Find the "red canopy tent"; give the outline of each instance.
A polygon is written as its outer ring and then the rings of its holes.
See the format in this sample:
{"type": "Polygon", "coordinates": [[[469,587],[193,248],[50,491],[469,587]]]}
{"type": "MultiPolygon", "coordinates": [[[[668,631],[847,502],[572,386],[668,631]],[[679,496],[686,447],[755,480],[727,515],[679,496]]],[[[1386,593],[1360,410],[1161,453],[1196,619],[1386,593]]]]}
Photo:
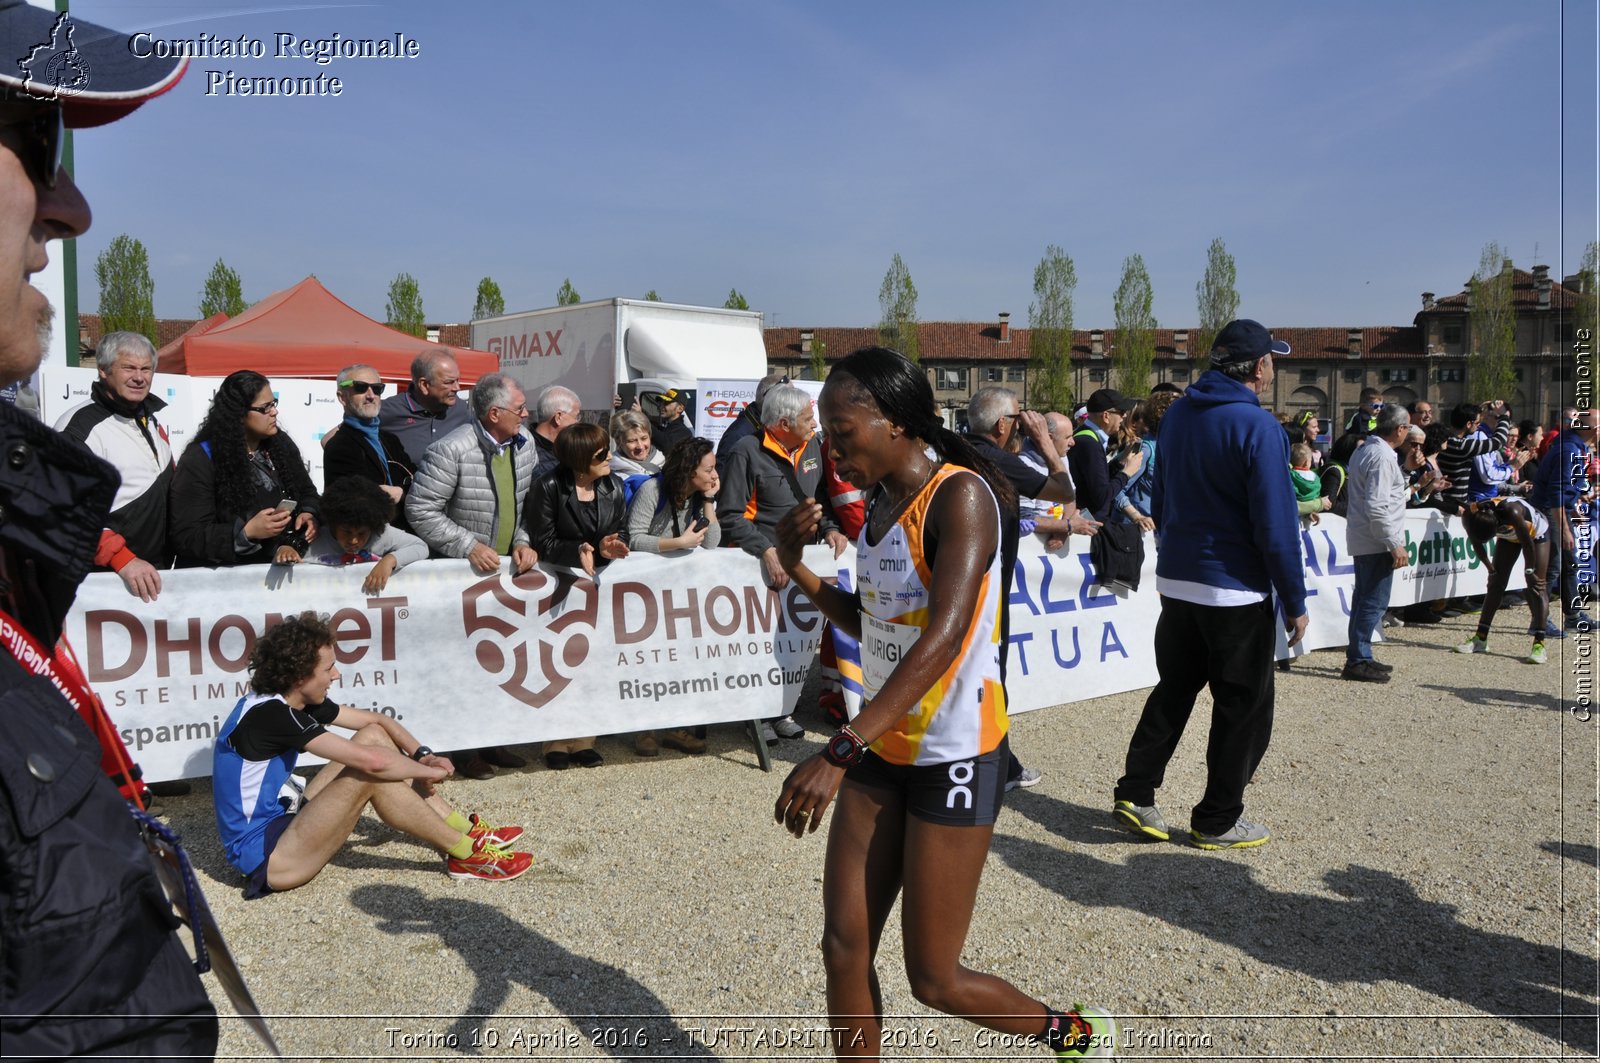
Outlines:
{"type": "Polygon", "coordinates": [[[426,349],[450,353],[459,364],[461,387],[471,387],[481,376],[498,370],[498,358],[494,354],[433,343],[401,333],[369,318],[342,302],[311,276],[298,284],[267,297],[230,320],[219,314],[200,322],[158,352],[158,373],[198,376],[225,376],[239,369],[251,369],[271,377],[331,379],[345,366],[358,362],[373,365],[387,382],[409,382],[411,361],[426,349]]]}

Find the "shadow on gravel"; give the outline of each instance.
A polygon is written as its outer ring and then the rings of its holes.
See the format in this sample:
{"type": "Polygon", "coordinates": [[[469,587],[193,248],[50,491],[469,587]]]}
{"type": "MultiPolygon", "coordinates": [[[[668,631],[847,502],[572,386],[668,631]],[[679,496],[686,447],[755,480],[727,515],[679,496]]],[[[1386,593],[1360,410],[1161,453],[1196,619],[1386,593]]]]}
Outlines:
{"type": "MultiPolygon", "coordinates": [[[[599,1048],[620,1059],[665,1053],[677,1058],[716,1058],[674,1021],[660,998],[620,968],[574,954],[487,904],[453,897],[431,899],[413,887],[378,885],[358,887],[351,895],[352,902],[375,917],[377,927],[388,934],[430,936],[459,954],[478,980],[451,1030],[461,1051],[475,1054],[473,1030],[485,1028],[481,1017],[499,1014],[513,983],[520,983],[548,999],[557,1011],[570,1019],[581,1035],[581,1048],[599,1048]]],[[[498,1046],[478,1045],[495,1055],[526,1050],[528,1055],[552,1058],[551,1052],[570,1048],[563,1044],[517,1047],[502,1040],[498,1046]]],[[[529,1030],[530,1036],[549,1032],[529,1030]]]]}
{"type": "MultiPolygon", "coordinates": [[[[1507,708],[1516,709],[1531,708],[1558,711],[1561,704],[1559,697],[1553,694],[1536,694],[1525,688],[1494,689],[1462,685],[1458,686],[1418,683],[1413,688],[1420,691],[1431,690],[1476,705],[1492,708],[1507,708]]],[[[1531,672],[1539,672],[1536,668],[1511,661],[1507,666],[1524,668],[1531,672]]]]}
{"type": "Polygon", "coordinates": [[[1129,855],[1119,862],[997,833],[991,851],[1016,870],[1075,904],[1135,911],[1233,947],[1262,962],[1330,983],[1393,981],[1512,1021],[1584,1053],[1597,1051],[1593,997],[1597,990],[1595,964],[1581,954],[1463,925],[1454,906],[1423,900],[1409,883],[1386,871],[1355,865],[1328,871],[1323,880],[1338,898],[1273,890],[1259,883],[1246,854],[1208,854],[1172,843],[1142,842],[1110,825],[1109,812],[1030,793],[1010,806],[1072,843],[1100,844],[1105,830],[1115,833],[1129,855]]]}
{"type": "Polygon", "coordinates": [[[1539,845],[1543,850],[1590,867],[1600,866],[1600,850],[1591,845],[1565,841],[1549,840],[1539,845]]]}

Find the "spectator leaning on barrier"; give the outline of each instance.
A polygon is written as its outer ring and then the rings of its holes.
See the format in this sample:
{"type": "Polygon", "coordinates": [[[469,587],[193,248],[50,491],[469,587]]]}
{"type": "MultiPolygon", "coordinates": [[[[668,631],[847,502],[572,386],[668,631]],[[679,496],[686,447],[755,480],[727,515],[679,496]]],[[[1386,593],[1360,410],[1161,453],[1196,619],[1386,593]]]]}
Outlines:
{"type": "Polygon", "coordinates": [[[161,589],[160,571],[171,566],[172,554],[167,543],[168,497],[174,466],[167,431],[156,416],[167,404],[151,393],[155,371],[155,350],[147,338],[135,332],[120,331],[107,334],[97,346],[96,357],[99,378],[92,383],[90,400],[67,411],[55,424],[58,431],[85,444],[92,452],[115,467],[122,478],[95,555],[95,565],[115,570],[130,593],[148,603],[156,599],[161,589]]]}
{"type": "Polygon", "coordinates": [[[652,475],[662,469],[666,457],[652,443],[650,421],[639,411],[627,410],[612,414],[610,425],[610,434],[612,441],[612,472],[626,480],[631,477],[652,475]]]}
{"type": "Polygon", "coordinates": [[[324,482],[329,483],[347,476],[361,477],[378,486],[397,508],[395,525],[405,531],[404,500],[414,475],[415,464],[398,436],[381,428],[381,398],[386,386],[375,367],[357,364],[341,370],[336,380],[336,397],[345,413],[340,429],[324,440],[324,482]]]}
{"type": "Polygon", "coordinates": [[[511,555],[515,573],[525,572],[538,560],[521,517],[534,475],[534,459],[528,434],[521,425],[527,413],[524,391],[505,374],[493,373],[482,378],[472,392],[471,406],[476,418],[429,447],[417,471],[407,502],[407,514],[413,531],[438,555],[468,559],[474,571],[487,574],[499,568],[502,556],[511,555]]]}
{"type": "MultiPolygon", "coordinates": [[[[717,512],[725,544],[739,548],[761,561],[764,582],[774,589],[784,589],[790,580],[777,558],[776,525],[789,511],[808,498],[823,503],[825,515],[818,533],[838,557],[849,544],[828,508],[826,491],[821,491],[823,471],[815,417],[809,395],[792,385],[777,385],[769,390],[762,404],[763,433],[740,440],[727,456],[717,512]]],[[[787,714],[771,719],[758,736],[769,743],[778,737],[797,738],[804,734],[803,728],[787,714]]]]}
{"type": "Polygon", "coordinates": [[[217,826],[227,859],[245,878],[246,900],[294,889],[312,880],[341,848],[369,804],[383,822],[444,852],[449,876],[460,879],[512,880],[532,865],[532,856],[508,849],[524,832],[520,826],[493,826],[476,815],[463,817],[434,792],[433,785],[453,774],[452,762],[421,743],[394,717],[332,702],[327,694],[338,677],[333,633],[326,618],[307,612],[281,621],[255,642],[250,661],[252,693],[241,697],[219,730],[213,746],[213,788],[217,826]],[[291,775],[302,751],[329,761],[308,784],[291,775]],[[329,725],[356,732],[350,740],[327,732],[329,725]]]}
{"type": "MultiPolygon", "coordinates": [[[[621,535],[627,517],[622,480],[610,472],[610,447],[606,430],[593,423],[576,423],[562,429],[555,442],[555,453],[560,464],[554,472],[533,482],[524,517],[525,526],[544,562],[582,569],[591,578],[611,561],[627,556],[629,550],[621,535]]],[[[548,768],[561,770],[576,762],[580,767],[598,767],[603,757],[594,747],[594,735],[546,742],[543,754],[548,768]]]]}
{"type": "MultiPolygon", "coordinates": [[[[480,379],[471,394],[471,408],[476,418],[429,447],[416,473],[407,500],[407,514],[412,531],[426,543],[434,555],[467,559],[473,571],[485,574],[498,571],[503,555],[510,554],[513,573],[527,572],[538,559],[521,516],[534,479],[534,447],[522,425],[528,411],[523,390],[506,375],[492,372],[480,379]]],[[[486,778],[496,767],[521,768],[527,761],[504,747],[489,747],[479,751],[459,750],[458,772],[470,778],[486,778]]]]}
{"type": "Polygon", "coordinates": [[[1126,771],[1115,787],[1113,815],[1136,833],[1165,840],[1170,832],[1154,798],[1202,687],[1210,684],[1213,702],[1205,794],[1191,814],[1191,842],[1204,850],[1262,845],[1271,837],[1265,826],[1243,818],[1243,791],[1267,749],[1273,716],[1275,630],[1280,608],[1290,647],[1301,641],[1308,623],[1300,536],[1293,491],[1286,474],[1288,455],[1285,433],[1257,397],[1272,384],[1274,356],[1291,351],[1254,320],[1231,321],[1217,336],[1207,370],[1168,411],[1161,425],[1152,507],[1160,542],[1156,567],[1162,608],[1153,639],[1159,681],[1149,696],[1126,753],[1126,771]]]}
{"type": "Polygon", "coordinates": [[[1408,410],[1396,403],[1380,409],[1372,432],[1350,460],[1346,536],[1347,548],[1354,566],[1354,584],[1349,611],[1347,658],[1341,677],[1349,680],[1384,683],[1390,681],[1392,668],[1373,659],[1371,640],[1389,603],[1394,571],[1408,564],[1404,529],[1408,484],[1400,459],[1419,449],[1409,441],[1410,427],[1408,410]],[[1397,459],[1399,448],[1406,452],[1397,459]]]}
{"type": "Polygon", "coordinates": [[[301,560],[318,530],[319,497],[292,437],[278,428],[279,405],[267,378],[250,370],[239,370],[224,379],[207,414],[177,464],[169,500],[169,535],[179,566],[293,563],[301,560]]]}
{"type": "MultiPolygon", "coordinates": [[[[661,554],[715,548],[720,544],[721,528],[716,516],[715,500],[721,485],[710,441],[696,437],[677,444],[667,456],[662,472],[639,483],[628,509],[627,537],[630,550],[661,554]]],[[[635,753],[645,757],[657,755],[661,746],[696,755],[705,752],[704,738],[680,727],[659,736],[653,731],[640,734],[635,741],[635,753]]]]}
{"type": "Polygon", "coordinates": [[[421,539],[391,524],[395,509],[394,502],[379,486],[360,476],[347,476],[330,482],[322,497],[323,534],[311,546],[308,561],[328,565],[374,564],[361,588],[367,595],[382,591],[393,574],[405,565],[428,559],[428,549],[421,539]]]}
{"type": "Polygon", "coordinates": [[[554,447],[555,441],[562,429],[579,421],[582,413],[581,402],[576,394],[567,388],[553,385],[545,388],[540,392],[534,407],[531,437],[537,448],[533,473],[534,480],[539,480],[553,472],[560,465],[554,447]]]}
{"type": "MultiPolygon", "coordinates": [[[[0,719],[5,720],[7,754],[0,761],[0,1035],[5,1054],[18,1057],[210,1058],[217,1048],[217,1020],[205,988],[177,936],[170,906],[125,801],[101,770],[101,750],[69,697],[39,670],[51,658],[78,586],[91,568],[117,494],[118,472],[82,445],[6,402],[0,407],[0,605],[6,637],[0,640],[0,719]],[[31,645],[38,655],[25,663],[11,647],[31,645]]],[[[126,35],[76,20],[69,23],[87,82],[76,92],[48,98],[26,95],[26,89],[49,92],[48,79],[24,81],[15,61],[0,68],[0,388],[32,378],[47,346],[53,309],[28,278],[46,267],[48,241],[72,239],[89,229],[90,207],[59,160],[64,127],[94,126],[121,116],[178,82],[185,64],[180,58],[137,59],[129,54],[126,35]]],[[[0,40],[18,44],[49,41],[66,16],[16,0],[0,0],[0,40]]],[[[32,70],[44,73],[43,55],[32,70]]]]}
{"type": "Polygon", "coordinates": [[[424,350],[414,358],[411,367],[411,384],[409,390],[381,401],[380,427],[398,437],[409,458],[410,467],[416,469],[430,445],[472,420],[470,406],[459,401],[457,390],[461,381],[457,360],[445,350],[424,350]]]}

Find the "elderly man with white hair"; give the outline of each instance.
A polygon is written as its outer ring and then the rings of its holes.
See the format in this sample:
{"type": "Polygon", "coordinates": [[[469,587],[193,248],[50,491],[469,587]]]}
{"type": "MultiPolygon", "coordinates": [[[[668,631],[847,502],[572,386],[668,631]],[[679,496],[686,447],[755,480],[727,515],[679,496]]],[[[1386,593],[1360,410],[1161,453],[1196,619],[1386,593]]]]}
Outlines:
{"type": "MultiPolygon", "coordinates": [[[[503,556],[510,555],[514,573],[527,572],[538,560],[521,517],[534,477],[534,446],[522,423],[529,414],[523,389],[505,373],[483,375],[471,393],[471,409],[476,418],[429,446],[415,475],[405,503],[412,532],[424,540],[435,555],[467,559],[473,571],[486,574],[498,570],[503,556]]],[[[456,772],[474,778],[488,777],[494,767],[524,767],[527,761],[503,747],[492,747],[456,756],[456,772]]]]}
{"type": "Polygon", "coordinates": [[[56,423],[57,430],[84,443],[91,451],[114,466],[122,477],[94,559],[97,566],[115,571],[132,594],[146,602],[155,601],[161,589],[160,570],[171,566],[172,554],[167,545],[167,499],[174,466],[167,430],[156,417],[167,404],[152,393],[155,364],[155,348],[145,336],[129,330],[108,333],[97,346],[96,357],[99,378],[92,383],[90,400],[67,411],[56,423]]]}
{"type": "Polygon", "coordinates": [[[537,480],[554,471],[560,464],[554,450],[554,441],[562,429],[579,421],[582,413],[581,401],[574,391],[558,385],[551,385],[539,393],[532,415],[533,424],[531,434],[536,450],[533,478],[537,480]]]}
{"type": "MultiPolygon", "coordinates": [[[[724,544],[734,546],[759,559],[767,585],[780,589],[788,585],[789,577],[778,560],[776,529],[779,520],[799,503],[811,498],[823,503],[824,514],[818,535],[840,555],[849,543],[828,506],[826,492],[820,490],[823,472],[820,444],[816,436],[817,423],[809,395],[798,388],[784,384],[770,388],[761,407],[762,433],[740,439],[728,454],[716,509],[724,544]]],[[[788,715],[771,721],[771,730],[783,738],[799,737],[805,730],[788,715]]],[[[772,742],[764,728],[762,738],[772,742]]]]}

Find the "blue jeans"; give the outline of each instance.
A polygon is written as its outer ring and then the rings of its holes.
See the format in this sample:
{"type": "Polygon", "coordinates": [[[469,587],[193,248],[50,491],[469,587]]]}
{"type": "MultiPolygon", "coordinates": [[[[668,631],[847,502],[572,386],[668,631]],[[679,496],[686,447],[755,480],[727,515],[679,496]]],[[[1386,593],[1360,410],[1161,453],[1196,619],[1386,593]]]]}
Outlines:
{"type": "Polygon", "coordinates": [[[1355,570],[1355,584],[1350,606],[1348,631],[1347,662],[1372,661],[1371,637],[1389,603],[1394,570],[1392,555],[1385,553],[1356,555],[1353,559],[1355,570]]]}

